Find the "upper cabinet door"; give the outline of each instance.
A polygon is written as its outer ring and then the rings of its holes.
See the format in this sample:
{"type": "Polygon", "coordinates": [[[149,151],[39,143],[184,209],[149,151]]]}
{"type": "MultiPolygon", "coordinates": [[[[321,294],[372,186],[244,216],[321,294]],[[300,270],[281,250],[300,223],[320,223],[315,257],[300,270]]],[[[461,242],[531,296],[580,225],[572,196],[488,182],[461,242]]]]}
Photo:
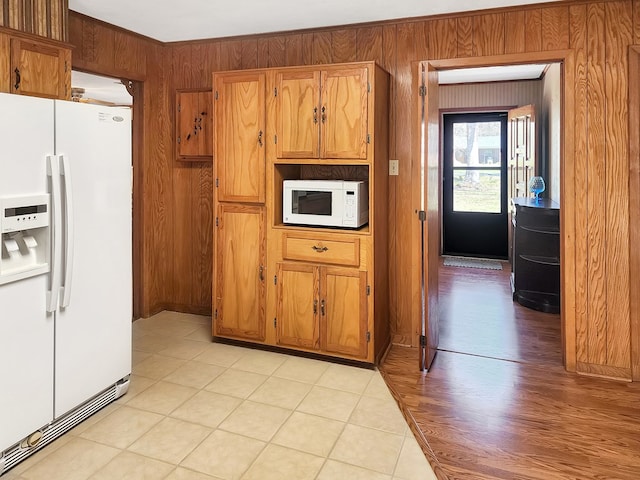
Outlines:
{"type": "Polygon", "coordinates": [[[333,69],[322,72],[321,85],[322,83],[320,116],[321,122],[321,151],[320,156],[324,158],[347,159],[367,159],[367,151],[368,78],[366,67],[355,69],[333,69]]]}
{"type": "Polygon", "coordinates": [[[218,201],[228,201],[252,203],[265,203],[265,84],[265,73],[257,73],[243,73],[215,76],[215,98],[214,102],[215,114],[215,154],[217,194],[218,201]]]}
{"type": "Polygon", "coordinates": [[[33,41],[14,38],[11,41],[11,73],[12,77],[11,92],[24,95],[61,99],[68,99],[70,95],[70,80],[71,74],[70,51],[67,49],[33,41]]]}
{"type": "Polygon", "coordinates": [[[176,96],[177,112],[177,138],[178,158],[184,159],[195,158],[206,158],[210,160],[213,154],[212,141],[212,118],[211,114],[212,104],[212,91],[179,91],[176,96]]]}
{"type": "Polygon", "coordinates": [[[319,154],[319,131],[320,107],[319,103],[320,91],[320,71],[287,71],[277,74],[277,94],[276,98],[277,124],[277,158],[317,158],[319,154]]]}

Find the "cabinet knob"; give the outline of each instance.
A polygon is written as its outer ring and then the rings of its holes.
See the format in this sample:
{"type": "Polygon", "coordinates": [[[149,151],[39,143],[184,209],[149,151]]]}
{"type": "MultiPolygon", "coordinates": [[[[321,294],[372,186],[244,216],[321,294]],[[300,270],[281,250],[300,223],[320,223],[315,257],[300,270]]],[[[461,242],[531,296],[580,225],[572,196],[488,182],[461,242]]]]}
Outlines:
{"type": "Polygon", "coordinates": [[[322,123],[325,123],[326,119],[326,106],[322,106],[321,113],[321,119],[322,123]]]}
{"type": "Polygon", "coordinates": [[[324,246],[321,246],[315,245],[311,247],[313,250],[319,253],[325,252],[328,251],[328,247],[324,246]]]}
{"type": "Polygon", "coordinates": [[[318,108],[316,107],[314,107],[313,112],[313,120],[314,124],[317,124],[318,122],[318,115],[317,117],[318,112],[318,108]]]}
{"type": "Polygon", "coordinates": [[[261,148],[263,145],[263,139],[262,141],[263,132],[264,131],[260,130],[258,136],[258,143],[261,148]]]}

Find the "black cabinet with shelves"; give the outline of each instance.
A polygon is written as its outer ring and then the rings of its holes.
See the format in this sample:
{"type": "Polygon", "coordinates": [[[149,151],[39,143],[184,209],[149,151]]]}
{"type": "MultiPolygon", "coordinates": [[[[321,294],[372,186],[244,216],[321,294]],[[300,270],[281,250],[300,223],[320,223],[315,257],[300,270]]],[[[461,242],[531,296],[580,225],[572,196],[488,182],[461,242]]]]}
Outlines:
{"type": "Polygon", "coordinates": [[[519,198],[511,199],[513,229],[512,272],[511,280],[513,295],[513,300],[526,307],[549,313],[560,313],[560,241],[559,208],[558,204],[548,199],[541,199],[537,201],[531,198],[519,198]]]}

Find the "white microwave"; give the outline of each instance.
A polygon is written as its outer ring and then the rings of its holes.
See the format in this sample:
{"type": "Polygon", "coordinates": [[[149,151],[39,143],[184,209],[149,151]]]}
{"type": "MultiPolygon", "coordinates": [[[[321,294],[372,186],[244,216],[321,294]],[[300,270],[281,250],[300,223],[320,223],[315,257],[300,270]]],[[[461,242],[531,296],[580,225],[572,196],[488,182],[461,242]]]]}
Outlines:
{"type": "Polygon", "coordinates": [[[358,228],[369,221],[368,183],[364,181],[316,180],[284,180],[283,185],[283,223],[289,224],[350,228],[358,228]]]}

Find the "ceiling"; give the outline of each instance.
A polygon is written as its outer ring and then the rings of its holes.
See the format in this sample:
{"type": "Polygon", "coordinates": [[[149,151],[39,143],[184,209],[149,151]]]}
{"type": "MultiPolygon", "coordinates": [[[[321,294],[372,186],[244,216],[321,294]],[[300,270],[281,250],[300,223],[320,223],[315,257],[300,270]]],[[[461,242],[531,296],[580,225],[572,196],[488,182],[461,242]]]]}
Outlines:
{"type": "Polygon", "coordinates": [[[318,0],[236,0],[232,1],[212,0],[112,0],[106,1],[84,0],[69,0],[69,9],[163,42],[181,41],[276,32],[406,18],[528,4],[546,3],[550,0],[318,0]]]}

